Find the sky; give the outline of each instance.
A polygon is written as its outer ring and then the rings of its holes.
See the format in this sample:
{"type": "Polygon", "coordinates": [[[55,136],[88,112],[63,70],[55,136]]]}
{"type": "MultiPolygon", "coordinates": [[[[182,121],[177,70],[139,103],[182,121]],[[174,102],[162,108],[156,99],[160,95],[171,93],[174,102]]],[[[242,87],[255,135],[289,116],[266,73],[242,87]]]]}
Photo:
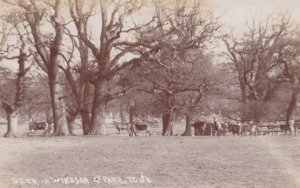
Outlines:
{"type": "Polygon", "coordinates": [[[272,14],[279,14],[288,11],[291,15],[292,20],[296,22],[300,23],[300,0],[208,0],[208,3],[217,14],[222,15],[221,20],[228,24],[234,26],[238,26],[246,22],[247,19],[255,18],[259,19],[265,16],[272,14]]]}
{"type": "MultiPolygon", "coordinates": [[[[245,24],[247,20],[253,19],[254,18],[258,20],[272,14],[279,14],[288,11],[291,16],[291,20],[295,22],[300,24],[300,0],[206,0],[207,3],[210,10],[214,12],[215,14],[220,16],[220,20],[226,25],[235,28],[241,28],[241,25],[245,24]]],[[[9,67],[15,68],[18,63],[7,62],[3,62],[4,66],[9,67]]]]}

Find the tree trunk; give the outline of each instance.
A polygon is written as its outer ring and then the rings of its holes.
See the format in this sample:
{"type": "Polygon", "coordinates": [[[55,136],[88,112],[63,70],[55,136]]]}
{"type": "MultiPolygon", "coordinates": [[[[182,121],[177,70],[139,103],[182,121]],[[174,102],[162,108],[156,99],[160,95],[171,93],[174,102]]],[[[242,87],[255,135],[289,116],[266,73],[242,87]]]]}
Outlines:
{"type": "Polygon", "coordinates": [[[67,136],[68,134],[67,127],[67,122],[65,106],[65,102],[63,96],[62,88],[60,86],[58,82],[57,76],[56,74],[54,75],[49,75],[49,84],[51,99],[53,117],[54,131],[52,135],[53,136],[67,136]]]}
{"type": "Polygon", "coordinates": [[[192,131],[191,118],[188,114],[184,115],[186,116],[186,127],[185,132],[181,135],[184,136],[191,136],[192,135],[192,131]]]}
{"type": "MultiPolygon", "coordinates": [[[[241,101],[242,101],[240,113],[239,119],[240,118],[242,122],[246,121],[248,114],[248,103],[249,105],[248,97],[246,93],[246,86],[244,82],[244,75],[239,71],[239,82],[241,94],[241,101]]],[[[237,66],[237,70],[240,70],[238,67],[237,66]]]]}
{"type": "Polygon", "coordinates": [[[88,134],[90,130],[90,124],[91,122],[89,113],[86,109],[82,109],[80,112],[82,120],[82,123],[83,135],[88,135],[88,134]]]}
{"type": "Polygon", "coordinates": [[[245,99],[241,102],[243,102],[242,104],[242,108],[241,117],[240,117],[242,122],[248,121],[247,120],[249,115],[248,111],[249,113],[248,107],[249,109],[249,101],[246,99],[245,99]]]}
{"type": "Polygon", "coordinates": [[[7,120],[8,124],[7,127],[7,131],[4,136],[5,137],[17,137],[17,132],[16,134],[18,123],[18,110],[13,108],[12,106],[5,102],[2,103],[2,104],[5,111],[7,115],[7,120]]]}
{"type": "Polygon", "coordinates": [[[74,128],[76,117],[77,114],[73,113],[75,114],[69,114],[67,117],[67,123],[68,127],[69,135],[76,136],[74,132],[74,128]]]}
{"type": "Polygon", "coordinates": [[[28,71],[29,71],[30,67],[26,68],[25,67],[25,63],[27,59],[27,55],[23,52],[25,44],[23,40],[21,35],[20,38],[22,42],[22,46],[20,49],[20,53],[18,57],[18,63],[19,67],[17,76],[16,85],[16,93],[15,100],[13,105],[11,105],[5,102],[1,103],[6,112],[8,125],[7,126],[7,131],[4,136],[5,137],[17,137],[16,130],[17,132],[18,120],[18,111],[19,107],[21,107],[24,100],[24,87],[25,89],[24,80],[25,76],[28,71]]]}
{"type": "Polygon", "coordinates": [[[295,117],[297,109],[297,105],[299,101],[299,89],[298,82],[300,81],[296,80],[294,82],[294,87],[290,103],[287,111],[286,122],[289,128],[290,132],[290,134],[296,134],[296,128],[294,126],[295,117]]]}
{"type": "MultiPolygon", "coordinates": [[[[48,73],[48,78],[51,100],[51,104],[52,108],[54,129],[52,136],[63,136],[68,135],[67,128],[67,123],[64,100],[63,91],[59,84],[58,74],[59,74],[58,68],[59,58],[58,58],[63,37],[64,25],[64,21],[63,17],[65,12],[62,0],[55,0],[55,7],[54,5],[55,13],[51,18],[54,25],[55,31],[55,36],[50,48],[50,54],[42,39],[43,36],[40,30],[40,23],[42,16],[31,11],[37,11],[35,6],[21,6],[31,14],[26,14],[26,19],[29,24],[33,38],[35,43],[35,47],[44,64],[45,71],[48,73]]],[[[39,65],[43,65],[40,62],[39,65]]]]}
{"type": "Polygon", "coordinates": [[[101,104],[99,106],[93,107],[92,112],[91,120],[91,124],[90,126],[91,128],[89,132],[89,135],[101,135],[105,134],[105,105],[101,104]]]}
{"type": "Polygon", "coordinates": [[[134,102],[130,102],[129,115],[130,128],[129,131],[129,136],[135,136],[133,135],[137,136],[136,133],[136,128],[134,124],[134,118],[135,108],[135,104],[134,102]]]}
{"type": "Polygon", "coordinates": [[[162,135],[165,136],[172,136],[173,132],[172,133],[173,125],[173,114],[169,112],[164,114],[163,115],[163,130],[162,135]]]}
{"type": "MultiPolygon", "coordinates": [[[[88,51],[88,47],[80,40],[79,41],[79,46],[77,46],[77,47],[79,51],[81,60],[81,64],[79,73],[79,77],[74,76],[72,70],[73,72],[73,70],[70,65],[71,61],[67,61],[68,67],[66,68],[59,67],[65,72],[66,78],[71,88],[71,90],[74,96],[74,100],[76,100],[77,107],[73,107],[80,112],[81,118],[83,134],[83,135],[87,135],[89,133],[90,129],[90,119],[89,110],[90,88],[89,81],[87,75],[91,74],[90,73],[88,69],[89,59],[88,51]]],[[[84,29],[85,27],[85,32],[87,32],[86,29],[87,25],[86,27],[87,22],[85,21],[83,24],[84,29]]]]}
{"type": "Polygon", "coordinates": [[[48,67],[49,86],[50,90],[51,100],[53,112],[54,131],[53,136],[64,136],[68,135],[67,128],[67,122],[65,104],[63,91],[59,83],[59,77],[58,64],[59,62],[58,57],[62,40],[63,31],[64,29],[62,23],[60,23],[62,14],[61,7],[61,1],[57,0],[56,1],[56,9],[54,18],[56,35],[53,44],[50,49],[50,61],[48,67]]]}
{"type": "Polygon", "coordinates": [[[106,94],[103,86],[104,82],[103,81],[99,81],[99,82],[95,84],[94,94],[93,105],[91,115],[91,121],[89,135],[98,135],[105,134],[105,102],[102,97],[103,96],[106,94]]]}
{"type": "Polygon", "coordinates": [[[82,95],[82,102],[80,112],[82,120],[83,135],[88,135],[88,134],[90,130],[91,118],[89,112],[89,96],[90,86],[88,82],[86,82],[85,84],[84,82],[84,87],[82,95]]]}

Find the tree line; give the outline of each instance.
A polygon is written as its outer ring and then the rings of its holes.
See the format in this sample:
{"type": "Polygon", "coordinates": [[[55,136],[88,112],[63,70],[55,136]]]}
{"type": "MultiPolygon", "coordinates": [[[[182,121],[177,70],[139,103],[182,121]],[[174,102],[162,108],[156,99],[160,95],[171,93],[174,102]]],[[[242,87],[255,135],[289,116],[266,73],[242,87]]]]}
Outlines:
{"type": "Polygon", "coordinates": [[[243,122],[248,121],[259,122],[272,119],[284,119],[288,125],[294,124],[299,96],[299,31],[288,13],[277,16],[269,16],[259,20],[254,19],[250,20],[238,30],[233,28],[228,29],[214,13],[205,9],[206,3],[200,0],[186,1],[178,0],[174,3],[157,0],[130,0],[126,1],[118,0],[111,1],[107,0],[94,1],[74,0],[1,0],[1,5],[9,10],[1,16],[0,56],[2,60],[17,61],[18,70],[16,75],[11,75],[10,71],[1,66],[1,88],[10,88],[1,91],[0,96],[8,119],[8,130],[5,137],[16,137],[17,120],[21,110],[26,111],[30,115],[36,111],[44,110],[54,126],[53,136],[73,135],[73,124],[76,118],[80,116],[84,135],[97,135],[105,133],[105,120],[108,107],[129,114],[131,124],[136,116],[149,116],[162,118],[162,135],[168,136],[172,135],[173,124],[177,118],[186,119],[186,129],[183,135],[191,135],[191,122],[196,120],[200,115],[208,116],[212,113],[218,113],[230,120],[243,122]],[[14,84],[15,88],[8,87],[14,84]]]}

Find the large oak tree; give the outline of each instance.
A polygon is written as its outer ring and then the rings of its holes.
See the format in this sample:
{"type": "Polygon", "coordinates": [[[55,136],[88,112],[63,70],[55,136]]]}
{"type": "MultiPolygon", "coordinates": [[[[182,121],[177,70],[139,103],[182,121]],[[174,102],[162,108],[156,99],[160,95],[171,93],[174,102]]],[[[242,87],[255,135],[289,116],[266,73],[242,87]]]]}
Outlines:
{"type": "Polygon", "coordinates": [[[261,121],[268,105],[275,95],[277,91],[284,82],[286,77],[286,73],[283,59],[287,54],[285,49],[289,49],[290,43],[286,40],[293,35],[293,28],[291,27],[288,15],[284,15],[281,17],[270,17],[260,22],[254,21],[246,24],[246,30],[241,34],[226,34],[223,39],[227,49],[226,55],[231,63],[239,81],[241,108],[241,121],[247,121],[251,120],[257,122],[261,121]]]}
{"type": "Polygon", "coordinates": [[[202,12],[202,5],[201,1],[194,1],[190,3],[186,1],[177,1],[175,6],[164,4],[156,4],[156,13],[157,21],[142,34],[139,39],[143,43],[152,43],[156,44],[156,52],[144,58],[144,62],[132,68],[140,79],[136,79],[136,87],[141,91],[153,96],[153,103],[154,109],[158,110],[162,115],[163,126],[162,135],[168,136],[172,134],[173,123],[176,115],[184,112],[187,118],[187,129],[186,134],[190,136],[190,119],[197,110],[196,109],[205,94],[210,90],[215,87],[216,83],[209,74],[213,75],[212,68],[212,62],[208,55],[208,46],[214,36],[220,27],[216,18],[211,14],[206,12],[202,12]],[[184,99],[190,97],[190,102],[184,99]]]}
{"type": "Polygon", "coordinates": [[[7,3],[13,4],[19,7],[24,11],[25,19],[28,24],[30,28],[30,33],[33,39],[32,43],[33,43],[35,47],[35,51],[37,52],[35,59],[45,69],[48,75],[49,87],[50,91],[54,128],[53,136],[68,135],[67,129],[65,106],[64,98],[61,85],[59,83],[59,55],[62,41],[63,37],[64,25],[64,17],[63,0],[55,0],[55,2],[50,2],[40,0],[42,1],[12,1],[14,2],[6,1],[7,3]],[[50,18],[51,25],[53,26],[53,33],[54,37],[53,40],[48,41],[48,38],[46,34],[42,32],[42,25],[46,16],[47,16],[49,12],[53,14],[50,18]]]}
{"type": "Polygon", "coordinates": [[[104,134],[105,115],[105,106],[111,98],[108,90],[110,82],[118,73],[120,71],[126,67],[142,61],[141,56],[148,54],[151,49],[151,44],[142,44],[135,41],[134,39],[130,40],[134,34],[141,30],[142,26],[137,26],[133,20],[129,21],[133,14],[139,11],[143,5],[143,1],[136,0],[128,1],[113,1],[103,0],[93,3],[80,0],[73,1],[69,1],[71,15],[75,24],[80,39],[89,49],[93,55],[97,66],[96,70],[90,74],[89,80],[94,86],[94,93],[93,104],[91,112],[91,119],[89,134],[91,135],[104,134]],[[99,20],[100,34],[99,39],[91,38],[85,33],[83,25],[90,17],[94,11],[99,12],[99,20]],[[148,50],[138,54],[134,54],[136,48],[142,45],[148,46],[148,50]]]}

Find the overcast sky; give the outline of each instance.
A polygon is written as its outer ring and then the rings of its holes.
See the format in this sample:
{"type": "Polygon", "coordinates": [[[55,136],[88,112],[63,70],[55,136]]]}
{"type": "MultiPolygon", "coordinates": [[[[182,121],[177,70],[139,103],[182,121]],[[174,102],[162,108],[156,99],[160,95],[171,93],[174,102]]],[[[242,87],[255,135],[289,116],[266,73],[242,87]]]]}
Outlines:
{"type": "MultiPolygon", "coordinates": [[[[300,24],[300,0],[206,0],[211,10],[218,15],[222,15],[220,20],[227,25],[230,26],[241,28],[241,25],[245,24],[246,20],[252,19],[254,18],[258,20],[272,14],[279,14],[288,11],[291,15],[292,20],[300,24]]],[[[3,63],[8,67],[16,67],[17,63],[14,63],[3,63]]]]}
{"type": "Polygon", "coordinates": [[[279,14],[287,11],[292,15],[292,19],[300,23],[300,0],[208,0],[213,8],[217,14],[223,15],[221,19],[225,22],[232,25],[236,26],[245,23],[246,20],[254,17],[258,19],[267,15],[274,14],[279,14]]]}

